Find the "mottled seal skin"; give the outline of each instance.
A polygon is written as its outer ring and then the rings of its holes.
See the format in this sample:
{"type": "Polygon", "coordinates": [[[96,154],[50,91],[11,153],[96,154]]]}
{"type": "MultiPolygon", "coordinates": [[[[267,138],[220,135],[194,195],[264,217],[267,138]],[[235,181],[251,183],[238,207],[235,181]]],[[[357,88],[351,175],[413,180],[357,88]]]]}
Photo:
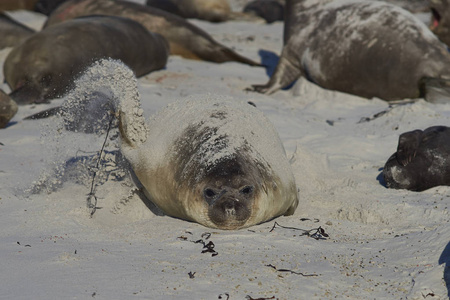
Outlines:
{"type": "Polygon", "coordinates": [[[109,16],[91,16],[73,20],[47,28],[29,38],[10,52],[4,63],[4,72],[5,78],[12,91],[10,95],[18,104],[25,104],[33,102],[39,102],[61,96],[70,88],[74,78],[86,67],[97,59],[109,57],[122,60],[126,64],[135,72],[136,76],[141,76],[150,72],[164,67],[169,54],[169,47],[164,38],[157,34],[149,32],[137,22],[125,18],[109,16]]]}
{"type": "Polygon", "coordinates": [[[6,127],[8,123],[14,116],[17,113],[18,109],[17,105],[4,91],[0,89],[0,129],[6,127]]]}
{"type": "Polygon", "coordinates": [[[302,76],[324,88],[352,94],[368,98],[377,97],[388,101],[409,98],[417,98],[423,96],[423,78],[435,78],[446,81],[450,79],[450,56],[445,45],[419,20],[409,12],[399,7],[379,1],[342,1],[330,2],[325,0],[319,1],[286,1],[286,15],[284,33],[284,46],[276,70],[267,84],[253,86],[254,90],[270,94],[288,85],[302,76]]]}
{"type": "Polygon", "coordinates": [[[284,4],[277,0],[256,0],[250,2],[244,7],[243,11],[244,13],[253,14],[262,18],[268,23],[272,23],[276,21],[280,21],[284,20],[284,4]]]}
{"type": "Polygon", "coordinates": [[[0,49],[8,47],[13,47],[19,44],[36,32],[34,30],[16,21],[5,14],[0,12],[0,49]]]}
{"type": "Polygon", "coordinates": [[[431,23],[429,28],[436,34],[439,39],[447,45],[450,45],[450,2],[447,0],[429,0],[429,7],[431,11],[432,15],[431,23]]]}
{"type": "Polygon", "coordinates": [[[148,123],[148,134],[142,142],[134,138],[133,129],[140,134],[144,131],[135,124],[142,124],[141,115],[132,119],[127,112],[119,111],[119,124],[122,140],[121,150],[129,162],[135,174],[145,189],[147,197],[162,210],[165,214],[182,219],[196,222],[208,227],[223,229],[237,229],[247,227],[267,221],[281,215],[292,215],[298,204],[297,190],[291,168],[278,135],[273,126],[259,110],[250,104],[233,99],[204,96],[180,101],[170,105],[155,116],[148,123]]]}
{"type": "Polygon", "coordinates": [[[238,54],[225,46],[218,43],[208,34],[179,16],[154,8],[139,4],[125,1],[97,0],[73,0],[65,3],[58,7],[49,17],[44,27],[48,27],[53,25],[75,17],[94,14],[109,15],[115,15],[130,18],[140,23],[150,31],[158,33],[165,37],[169,41],[171,54],[180,55],[186,58],[204,60],[221,63],[222,62],[235,61],[255,66],[259,66],[260,64],[238,54]]]}
{"type": "Polygon", "coordinates": [[[414,191],[422,191],[440,185],[450,185],[450,128],[443,126],[434,126],[423,130],[416,130],[404,133],[400,135],[397,151],[389,158],[384,167],[383,174],[386,184],[388,188],[402,189],[406,189],[414,191]]]}
{"type": "Polygon", "coordinates": [[[223,22],[227,20],[231,12],[231,8],[227,0],[147,0],[146,5],[152,7],[167,11],[185,18],[194,18],[214,22],[223,22]]]}

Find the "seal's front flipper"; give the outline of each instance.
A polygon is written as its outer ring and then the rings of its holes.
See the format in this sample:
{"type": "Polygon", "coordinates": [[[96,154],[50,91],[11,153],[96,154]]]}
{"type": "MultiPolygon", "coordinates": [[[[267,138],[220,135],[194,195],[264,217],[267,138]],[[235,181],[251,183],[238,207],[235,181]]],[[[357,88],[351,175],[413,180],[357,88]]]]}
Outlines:
{"type": "Polygon", "coordinates": [[[450,79],[433,78],[427,77],[421,80],[421,87],[422,93],[426,101],[433,103],[441,104],[450,103],[450,79]]]}
{"type": "Polygon", "coordinates": [[[423,130],[415,130],[413,131],[404,133],[400,135],[398,145],[397,152],[396,156],[399,163],[404,166],[408,165],[414,158],[416,156],[416,152],[422,140],[423,134],[423,130]]]}

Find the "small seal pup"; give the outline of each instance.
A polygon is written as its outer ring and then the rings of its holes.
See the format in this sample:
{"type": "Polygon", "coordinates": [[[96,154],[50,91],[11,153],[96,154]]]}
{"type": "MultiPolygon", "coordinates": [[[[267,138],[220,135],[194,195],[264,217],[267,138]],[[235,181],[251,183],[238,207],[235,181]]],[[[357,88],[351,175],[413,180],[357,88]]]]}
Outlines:
{"type": "Polygon", "coordinates": [[[184,18],[192,18],[204,20],[212,22],[223,22],[227,20],[231,12],[231,8],[227,0],[147,0],[146,5],[170,12],[171,13],[178,15],[184,18]]]}
{"type": "Polygon", "coordinates": [[[1,12],[0,13],[0,37],[1,35],[0,44],[0,49],[3,49],[7,47],[13,47],[19,44],[36,32],[34,30],[20,23],[1,12]]]}
{"type": "MultiPolygon", "coordinates": [[[[226,97],[208,95],[192,97],[174,102],[155,115],[147,122],[144,117],[140,104],[137,81],[132,72],[121,62],[110,60],[102,60],[89,68],[77,82],[85,82],[84,86],[76,83],[76,89],[68,95],[67,100],[81,103],[68,105],[72,107],[82,107],[86,98],[79,95],[92,94],[99,100],[97,90],[101,90],[105,101],[111,102],[118,120],[121,139],[121,151],[129,162],[133,171],[145,190],[147,197],[167,215],[199,223],[207,227],[223,229],[236,229],[248,227],[280,216],[293,214],[298,204],[297,190],[292,170],[281,141],[274,127],[261,111],[248,103],[226,97]]],[[[63,115],[73,124],[74,119],[69,112],[63,115]]]]}
{"type": "Polygon", "coordinates": [[[402,189],[406,189],[414,191],[422,191],[440,185],[450,185],[450,128],[443,126],[434,126],[423,130],[416,130],[404,133],[400,135],[398,145],[397,152],[392,155],[385,164],[383,171],[384,179],[388,188],[402,189]]]}
{"type": "Polygon", "coordinates": [[[302,75],[322,87],[368,98],[377,97],[388,101],[409,98],[417,98],[423,96],[421,91],[425,90],[423,78],[435,78],[446,81],[450,80],[450,55],[445,44],[439,41],[426,26],[409,12],[399,7],[380,1],[324,1],[287,0],[285,9],[287,13],[284,30],[284,46],[275,71],[267,84],[253,86],[253,90],[269,94],[287,86],[302,75]]]}
{"type": "Polygon", "coordinates": [[[103,58],[109,57],[122,60],[126,64],[135,72],[136,76],[141,76],[164,67],[167,61],[169,53],[169,46],[163,37],[158,34],[150,32],[137,22],[126,18],[110,16],[89,16],[73,20],[47,28],[29,38],[12,50],[7,57],[4,64],[4,75],[7,82],[13,92],[9,95],[20,105],[35,102],[42,102],[62,95],[70,89],[71,85],[80,72],[94,61],[103,58]]]}
{"type": "Polygon", "coordinates": [[[48,27],[53,25],[79,16],[96,14],[99,15],[113,15],[125,17],[132,19],[140,23],[150,31],[161,34],[170,43],[170,53],[174,55],[179,55],[186,58],[193,59],[210,61],[219,63],[231,61],[235,61],[254,66],[260,66],[261,64],[240,55],[229,48],[216,42],[210,35],[198,27],[190,23],[181,17],[161,10],[136,3],[126,1],[98,0],[72,0],[60,5],[49,17],[44,27],[48,27]]]}

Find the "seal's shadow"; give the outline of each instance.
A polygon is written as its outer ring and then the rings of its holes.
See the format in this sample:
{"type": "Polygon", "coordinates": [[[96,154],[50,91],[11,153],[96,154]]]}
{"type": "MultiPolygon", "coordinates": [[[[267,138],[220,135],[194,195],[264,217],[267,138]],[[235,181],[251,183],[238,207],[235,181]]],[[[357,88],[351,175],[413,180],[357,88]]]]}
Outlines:
{"type": "Polygon", "coordinates": [[[380,171],[379,175],[376,178],[376,179],[380,184],[381,185],[386,188],[387,188],[386,182],[385,182],[383,174],[383,168],[379,168],[378,171],[380,171]]]}
{"type": "Polygon", "coordinates": [[[266,68],[266,73],[268,77],[271,77],[274,72],[279,60],[279,56],[273,52],[267,50],[261,49],[258,52],[259,56],[261,57],[261,61],[262,65],[266,68]]]}
{"type": "Polygon", "coordinates": [[[444,281],[445,281],[448,293],[448,297],[450,298],[450,242],[449,242],[443,251],[439,259],[439,264],[445,264],[444,271],[444,281]]]}

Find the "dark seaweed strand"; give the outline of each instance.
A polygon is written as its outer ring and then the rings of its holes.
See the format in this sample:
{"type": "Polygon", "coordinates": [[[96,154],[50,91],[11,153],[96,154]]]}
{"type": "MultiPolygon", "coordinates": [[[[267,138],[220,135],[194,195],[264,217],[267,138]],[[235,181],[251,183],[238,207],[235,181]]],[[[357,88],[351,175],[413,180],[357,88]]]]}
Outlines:
{"type": "Polygon", "coordinates": [[[111,116],[106,134],[101,150],[100,150],[96,166],[92,177],[90,193],[88,195],[87,201],[87,205],[90,210],[90,217],[92,218],[98,207],[97,206],[98,199],[95,194],[95,180],[97,173],[101,160],[102,155],[104,151],[110,131],[114,118],[114,114],[111,114],[111,116]],[[92,203],[92,198],[94,199],[94,203],[92,203]]]}

